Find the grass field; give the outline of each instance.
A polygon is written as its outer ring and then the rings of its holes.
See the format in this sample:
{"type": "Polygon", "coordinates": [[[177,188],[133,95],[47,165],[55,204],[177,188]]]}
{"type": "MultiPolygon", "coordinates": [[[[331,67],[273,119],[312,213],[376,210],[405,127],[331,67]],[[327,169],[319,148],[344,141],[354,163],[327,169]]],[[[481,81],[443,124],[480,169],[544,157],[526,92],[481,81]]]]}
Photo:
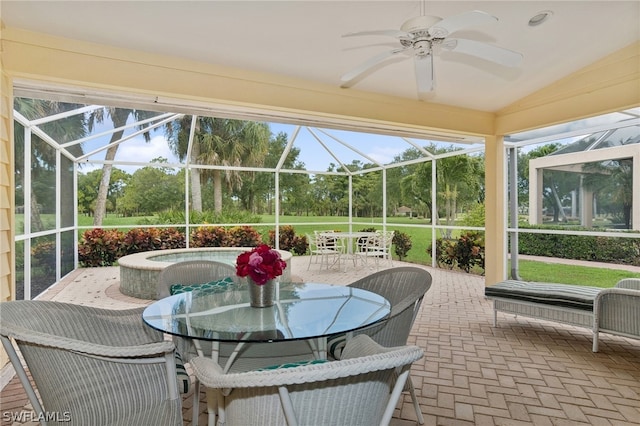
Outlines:
{"type": "MultiPolygon", "coordinates": [[[[525,260],[519,260],[519,273],[522,279],[530,281],[555,282],[602,287],[612,287],[619,279],[633,277],[640,277],[640,273],[621,270],[566,264],[557,264],[525,260]]],[[[404,261],[420,264],[431,265],[431,258],[426,251],[431,244],[432,229],[427,227],[430,221],[405,217],[389,218],[392,223],[387,223],[387,229],[401,231],[411,236],[412,247],[404,261]]],[[[287,216],[279,218],[281,224],[293,224],[296,234],[301,235],[308,233],[312,234],[314,230],[335,230],[348,231],[348,217],[320,216],[287,216]]],[[[106,216],[103,226],[117,227],[125,231],[139,224],[142,217],[125,218],[114,216],[106,216]]],[[[382,229],[382,218],[354,218],[353,231],[372,227],[382,229]]],[[[78,226],[92,226],[92,218],[81,215],[78,219],[78,226]]],[[[268,230],[274,228],[270,225],[260,225],[255,226],[263,236],[268,235],[268,230]]],[[[275,216],[262,216],[262,224],[268,224],[275,223],[275,216]]],[[[21,229],[21,218],[17,217],[18,229],[21,229]]],[[[44,223],[55,222],[47,218],[43,218],[44,223]]],[[[153,219],[152,216],[145,219],[153,219]]]]}

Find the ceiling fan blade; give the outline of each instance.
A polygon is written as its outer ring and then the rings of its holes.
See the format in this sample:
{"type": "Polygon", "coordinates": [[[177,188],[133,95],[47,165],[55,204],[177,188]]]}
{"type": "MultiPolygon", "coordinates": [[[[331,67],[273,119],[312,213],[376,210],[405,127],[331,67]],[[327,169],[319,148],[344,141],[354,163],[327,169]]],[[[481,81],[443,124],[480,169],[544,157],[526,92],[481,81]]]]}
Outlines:
{"type": "Polygon", "coordinates": [[[398,30],[388,29],[390,30],[375,30],[355,32],[343,34],[342,37],[348,37],[361,36],[374,35],[394,37],[394,38],[411,40],[414,37],[409,33],[398,30]]]}
{"type": "Polygon", "coordinates": [[[427,55],[418,55],[414,56],[414,60],[416,79],[419,98],[423,98],[435,90],[433,67],[433,57],[432,53],[427,55]]]}
{"type": "Polygon", "coordinates": [[[447,39],[440,47],[455,52],[471,55],[509,67],[516,67],[522,62],[523,58],[522,54],[511,50],[472,40],[466,39],[447,39]]]}
{"type": "Polygon", "coordinates": [[[398,48],[382,53],[371,58],[352,70],[348,72],[341,77],[341,87],[348,87],[350,82],[359,76],[373,67],[383,62],[389,58],[399,53],[404,52],[407,48],[398,48]]]}
{"type": "Polygon", "coordinates": [[[445,37],[455,32],[469,27],[493,23],[498,22],[497,18],[485,12],[479,11],[470,11],[464,13],[445,18],[434,25],[429,29],[430,34],[434,37],[440,38],[445,37]]]}

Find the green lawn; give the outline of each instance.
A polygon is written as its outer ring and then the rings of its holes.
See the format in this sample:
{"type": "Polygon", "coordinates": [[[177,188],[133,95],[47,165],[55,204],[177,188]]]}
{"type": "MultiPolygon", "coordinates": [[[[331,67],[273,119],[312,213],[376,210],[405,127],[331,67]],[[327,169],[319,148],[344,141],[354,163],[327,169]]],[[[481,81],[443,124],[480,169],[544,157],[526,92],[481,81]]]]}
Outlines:
{"type": "Polygon", "coordinates": [[[588,267],[579,265],[557,264],[524,260],[519,260],[519,274],[522,279],[526,281],[552,282],[600,287],[613,287],[618,280],[625,278],[640,277],[640,273],[636,273],[614,269],[607,269],[595,267],[588,267]]]}

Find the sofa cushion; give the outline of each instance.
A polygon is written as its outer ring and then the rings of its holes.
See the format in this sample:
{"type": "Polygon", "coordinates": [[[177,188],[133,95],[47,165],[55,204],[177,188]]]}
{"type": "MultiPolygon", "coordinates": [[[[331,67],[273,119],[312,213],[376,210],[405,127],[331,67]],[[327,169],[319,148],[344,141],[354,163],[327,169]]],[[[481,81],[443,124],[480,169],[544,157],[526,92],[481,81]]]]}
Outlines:
{"type": "Polygon", "coordinates": [[[514,280],[506,280],[485,288],[485,296],[498,298],[519,300],[526,302],[551,305],[576,309],[591,311],[593,310],[593,304],[596,296],[602,289],[597,287],[579,286],[575,285],[539,282],[529,282],[514,280]]]}

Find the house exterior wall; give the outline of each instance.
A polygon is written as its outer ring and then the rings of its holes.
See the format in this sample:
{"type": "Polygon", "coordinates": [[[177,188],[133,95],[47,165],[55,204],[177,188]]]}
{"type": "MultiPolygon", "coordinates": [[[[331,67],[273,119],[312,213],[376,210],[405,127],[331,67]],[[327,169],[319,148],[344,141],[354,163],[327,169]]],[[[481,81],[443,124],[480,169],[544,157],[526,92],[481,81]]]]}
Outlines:
{"type": "MultiPolygon", "coordinates": [[[[14,190],[12,120],[12,93],[10,80],[4,71],[2,59],[0,55],[0,301],[5,301],[13,299],[15,295],[15,270],[14,239],[15,225],[13,212],[14,204],[14,190]]],[[[4,350],[0,350],[0,367],[8,363],[8,357],[4,350]]],[[[0,43],[1,41],[1,28],[0,30],[0,43]]]]}

